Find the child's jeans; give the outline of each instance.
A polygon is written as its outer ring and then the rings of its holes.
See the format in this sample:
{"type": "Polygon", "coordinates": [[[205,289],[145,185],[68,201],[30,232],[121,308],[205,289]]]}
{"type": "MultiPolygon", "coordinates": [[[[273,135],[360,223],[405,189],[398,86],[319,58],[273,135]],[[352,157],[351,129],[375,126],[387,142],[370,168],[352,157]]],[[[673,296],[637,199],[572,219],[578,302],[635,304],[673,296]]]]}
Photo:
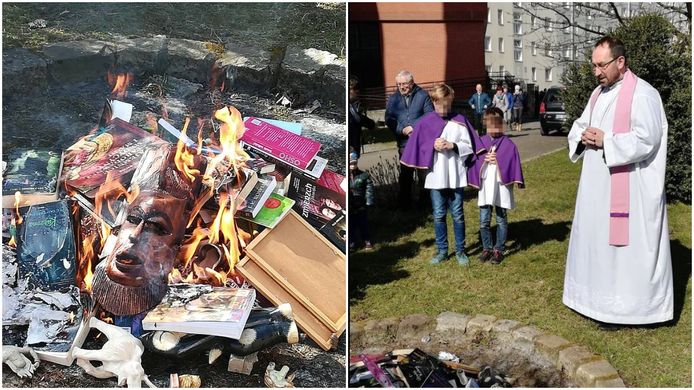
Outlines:
{"type": "Polygon", "coordinates": [[[493,246],[497,250],[501,252],[505,251],[505,241],[506,241],[508,225],[507,220],[507,209],[498,206],[480,206],[480,231],[483,247],[485,249],[491,250],[493,246]],[[496,209],[496,221],[497,225],[496,238],[496,245],[493,245],[491,231],[490,227],[491,223],[491,213],[493,207],[496,209]]]}
{"type": "Polygon", "coordinates": [[[366,209],[360,210],[350,214],[350,224],[349,241],[350,245],[355,244],[356,240],[356,236],[359,235],[362,240],[366,242],[370,242],[370,236],[368,226],[368,214],[366,209]]]}
{"type": "Polygon", "coordinates": [[[465,229],[463,205],[463,188],[455,189],[434,189],[430,190],[433,211],[435,239],[439,253],[448,253],[447,225],[446,218],[449,209],[452,215],[456,249],[456,253],[464,253],[465,243],[465,229]]]}

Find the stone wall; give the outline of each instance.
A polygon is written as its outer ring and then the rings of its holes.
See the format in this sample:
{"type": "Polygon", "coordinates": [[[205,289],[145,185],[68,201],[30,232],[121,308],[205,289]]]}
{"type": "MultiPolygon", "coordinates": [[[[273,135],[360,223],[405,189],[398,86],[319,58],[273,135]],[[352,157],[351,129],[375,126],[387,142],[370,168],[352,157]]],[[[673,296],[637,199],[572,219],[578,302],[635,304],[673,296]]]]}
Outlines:
{"type": "Polygon", "coordinates": [[[435,356],[441,351],[451,352],[460,357],[462,362],[479,366],[489,365],[513,378],[515,387],[625,387],[617,371],[603,358],[582,346],[555,335],[548,334],[532,326],[526,326],[515,321],[497,318],[489,315],[466,315],[450,312],[445,312],[434,318],[421,314],[410,315],[402,318],[390,318],[350,324],[349,345],[351,355],[363,352],[381,353],[400,348],[419,348],[435,356]]]}

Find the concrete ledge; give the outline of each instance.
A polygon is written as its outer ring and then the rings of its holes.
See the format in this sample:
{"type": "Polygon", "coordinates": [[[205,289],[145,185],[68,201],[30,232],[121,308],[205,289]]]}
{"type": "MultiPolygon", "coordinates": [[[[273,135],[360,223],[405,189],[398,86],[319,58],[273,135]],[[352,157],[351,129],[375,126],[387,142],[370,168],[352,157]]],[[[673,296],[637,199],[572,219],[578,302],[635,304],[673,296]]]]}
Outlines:
{"type": "Polygon", "coordinates": [[[344,112],[346,93],[345,63],[333,54],[309,48],[288,47],[260,48],[231,44],[224,46],[207,42],[156,36],[130,39],[120,38],[111,41],[91,40],[51,43],[35,53],[25,49],[12,49],[3,52],[3,64],[7,81],[2,90],[21,91],[29,86],[45,86],[47,82],[68,83],[104,77],[109,70],[127,71],[139,76],[146,74],[164,74],[202,84],[209,84],[214,66],[220,68],[225,78],[225,86],[236,90],[273,91],[277,88],[290,96],[297,108],[318,99],[325,108],[331,106],[333,111],[344,112]]]}

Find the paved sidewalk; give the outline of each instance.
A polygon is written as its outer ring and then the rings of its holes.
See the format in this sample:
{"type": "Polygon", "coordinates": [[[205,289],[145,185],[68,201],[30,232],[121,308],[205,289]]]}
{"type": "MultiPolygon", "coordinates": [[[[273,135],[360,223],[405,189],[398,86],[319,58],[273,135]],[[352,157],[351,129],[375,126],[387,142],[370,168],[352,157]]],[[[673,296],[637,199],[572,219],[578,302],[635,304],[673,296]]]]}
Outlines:
{"type": "MultiPolygon", "coordinates": [[[[540,121],[525,123],[521,133],[513,132],[507,133],[518,147],[523,162],[528,161],[549,153],[566,148],[567,144],[566,135],[555,132],[553,132],[546,136],[542,136],[540,132],[540,121]]],[[[397,150],[395,142],[393,142],[364,145],[364,151],[359,161],[359,165],[361,169],[366,170],[376,165],[381,159],[386,160],[397,160],[397,150]]]]}

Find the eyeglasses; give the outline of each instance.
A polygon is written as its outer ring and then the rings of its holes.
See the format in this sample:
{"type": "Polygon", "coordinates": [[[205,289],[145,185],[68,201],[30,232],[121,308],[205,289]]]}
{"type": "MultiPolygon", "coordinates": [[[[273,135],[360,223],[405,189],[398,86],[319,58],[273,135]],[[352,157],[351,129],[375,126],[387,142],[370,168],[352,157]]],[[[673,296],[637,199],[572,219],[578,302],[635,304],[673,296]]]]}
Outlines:
{"type": "Polygon", "coordinates": [[[597,68],[604,72],[611,63],[620,58],[621,57],[617,57],[604,64],[594,64],[592,63],[590,64],[593,71],[597,68]]]}
{"type": "Polygon", "coordinates": [[[409,82],[399,83],[398,81],[397,86],[407,86],[413,84],[413,81],[407,81],[409,82]]]}

